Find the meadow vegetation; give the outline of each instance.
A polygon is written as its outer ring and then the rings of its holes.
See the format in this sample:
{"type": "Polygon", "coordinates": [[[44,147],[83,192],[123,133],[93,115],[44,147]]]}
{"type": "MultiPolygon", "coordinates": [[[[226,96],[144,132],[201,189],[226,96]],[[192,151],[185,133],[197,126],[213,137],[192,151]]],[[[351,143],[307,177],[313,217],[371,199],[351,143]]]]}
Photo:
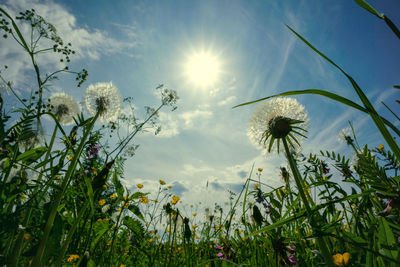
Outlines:
{"type": "MultiPolygon", "coordinates": [[[[263,166],[254,166],[244,183],[240,193],[230,192],[229,205],[200,208],[171,193],[170,181],[159,180],[158,192],[147,192],[142,183],[131,189],[123,186],[124,162],[135,154],[137,146],[132,142],[136,135],[149,130],[159,133],[158,112],[164,108],[177,109],[178,93],[161,85],[156,88],[161,101],[158,107],[146,107],[147,114],[143,119],[135,116],[132,98],[121,99],[115,84],[105,82],[89,85],[84,96],[86,111],[81,111],[73,98],[65,93],[50,94],[51,83],[56,77],[65,78],[69,75],[75,77],[78,87],[83,85],[89,73],[84,69],[78,72],[70,70],[68,65],[75,52],[70,43],[65,43],[54,27],[33,10],[23,11],[15,19],[0,7],[0,27],[3,36],[18,44],[31,60],[36,83],[20,94],[6,77],[9,66],[0,68],[1,88],[19,103],[15,109],[5,105],[4,96],[0,97],[0,265],[5,266],[290,266],[397,266],[400,261],[400,175],[400,150],[397,142],[400,132],[392,122],[380,116],[362,90],[352,77],[295,31],[288,27],[302,41],[346,76],[357,94],[361,104],[328,91],[313,89],[287,92],[242,104],[236,107],[260,102],[250,121],[249,133],[251,140],[267,153],[284,153],[288,166],[279,168],[283,186],[274,188],[263,182],[263,166]],[[300,153],[301,139],[306,137],[308,120],[304,107],[294,99],[286,97],[297,94],[318,94],[360,111],[360,116],[370,116],[381,135],[383,144],[376,147],[358,143],[355,131],[351,124],[338,135],[355,153],[351,159],[334,151],[316,151],[308,155],[300,153]],[[65,67],[44,75],[36,60],[44,53],[54,53],[65,67]],[[30,28],[31,34],[24,37],[21,26],[30,28]],[[51,136],[43,136],[44,128],[53,130],[51,136]],[[129,108],[130,114],[120,112],[124,105],[129,108]]],[[[358,0],[358,4],[384,21],[399,38],[399,30],[387,17],[381,15],[365,2],[358,0]]]]}

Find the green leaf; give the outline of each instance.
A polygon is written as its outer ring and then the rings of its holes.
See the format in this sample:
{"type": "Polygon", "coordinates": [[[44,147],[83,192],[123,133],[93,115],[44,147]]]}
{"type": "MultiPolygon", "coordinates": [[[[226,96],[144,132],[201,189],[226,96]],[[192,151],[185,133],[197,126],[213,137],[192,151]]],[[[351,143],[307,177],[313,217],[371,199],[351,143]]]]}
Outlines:
{"type": "Polygon", "coordinates": [[[128,227],[128,229],[132,231],[136,236],[137,238],[141,239],[144,235],[144,229],[141,223],[137,220],[130,217],[124,217],[123,222],[124,225],[128,227]]]}
{"type": "Polygon", "coordinates": [[[363,0],[354,0],[358,5],[374,15],[381,19],[383,19],[383,18],[379,13],[378,11],[373,8],[370,4],[363,0]]]}
{"type": "Polygon", "coordinates": [[[138,206],[132,204],[132,205],[129,206],[129,210],[133,213],[139,218],[143,221],[144,221],[144,217],[141,212],[138,206]]]}
{"type": "Polygon", "coordinates": [[[28,165],[38,160],[47,150],[47,148],[45,147],[38,147],[25,152],[19,155],[16,160],[19,161],[20,161],[28,165]]]}
{"type": "MultiPolygon", "coordinates": [[[[381,217],[377,220],[380,222],[379,225],[379,229],[378,238],[380,243],[385,247],[392,246],[396,245],[395,239],[392,231],[389,226],[388,222],[383,218],[381,217]]],[[[384,248],[385,254],[390,257],[394,259],[398,258],[397,257],[397,253],[398,252],[387,249],[384,248]]]]}

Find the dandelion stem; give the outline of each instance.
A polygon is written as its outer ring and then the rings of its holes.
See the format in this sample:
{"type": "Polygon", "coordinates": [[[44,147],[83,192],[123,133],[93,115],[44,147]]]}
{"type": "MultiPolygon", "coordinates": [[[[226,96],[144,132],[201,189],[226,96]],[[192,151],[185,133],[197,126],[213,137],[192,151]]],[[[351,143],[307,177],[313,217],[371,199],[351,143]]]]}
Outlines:
{"type": "MultiPolygon", "coordinates": [[[[282,142],[283,142],[287,158],[291,169],[300,195],[302,199],[306,209],[310,223],[314,233],[317,227],[314,216],[310,207],[309,201],[312,202],[312,200],[308,195],[309,202],[307,199],[305,193],[303,181],[300,174],[293,156],[290,152],[288,144],[286,138],[282,138],[282,142]]],[[[327,266],[334,267],[334,264],[332,258],[325,240],[321,236],[317,236],[317,242],[320,248],[322,254],[325,259],[327,266]]],[[[319,216],[319,213],[315,214],[319,216]]]]}

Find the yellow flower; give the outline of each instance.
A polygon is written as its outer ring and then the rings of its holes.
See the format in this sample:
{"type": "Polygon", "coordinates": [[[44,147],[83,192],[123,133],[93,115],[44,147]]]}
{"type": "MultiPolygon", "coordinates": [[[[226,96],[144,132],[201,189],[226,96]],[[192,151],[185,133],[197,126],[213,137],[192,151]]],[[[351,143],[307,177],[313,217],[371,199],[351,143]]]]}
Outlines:
{"type": "Polygon", "coordinates": [[[172,187],[172,185],[170,185],[169,184],[168,189],[171,189],[172,187]]]}
{"type": "Polygon", "coordinates": [[[339,266],[343,266],[343,264],[347,264],[348,263],[350,258],[350,254],[349,252],[345,252],[344,254],[343,252],[343,255],[339,253],[335,254],[334,256],[333,254],[333,260],[335,265],[339,266]]]}
{"type": "Polygon", "coordinates": [[[27,240],[29,240],[31,236],[29,235],[31,234],[25,233],[24,235],[24,239],[27,240]]]}
{"type": "Polygon", "coordinates": [[[121,263],[120,267],[126,267],[126,265],[122,264],[121,263]]]}
{"type": "Polygon", "coordinates": [[[195,217],[196,215],[197,217],[197,213],[196,213],[191,214],[195,217]]]}
{"type": "Polygon", "coordinates": [[[137,184],[137,187],[140,189],[144,187],[143,184],[137,184]]]}
{"type": "Polygon", "coordinates": [[[98,202],[100,206],[103,206],[106,202],[106,200],[104,199],[100,199],[102,200],[98,200],[100,201],[98,202]]]}
{"type": "Polygon", "coordinates": [[[79,255],[73,254],[71,254],[67,260],[67,262],[72,262],[78,259],[79,259],[79,255]]]}
{"type": "Polygon", "coordinates": [[[149,202],[149,201],[147,197],[146,196],[142,196],[140,199],[140,202],[144,204],[150,203],[149,202]]]}
{"type": "Polygon", "coordinates": [[[160,179],[159,182],[161,185],[165,185],[167,183],[165,181],[160,179]]]}
{"type": "Polygon", "coordinates": [[[102,221],[102,219],[100,218],[96,220],[98,221],[96,222],[101,223],[102,221]]]}
{"type": "Polygon", "coordinates": [[[258,182],[257,184],[254,184],[254,188],[257,189],[259,186],[258,182]]]}
{"type": "Polygon", "coordinates": [[[152,242],[153,242],[153,239],[151,238],[147,241],[152,242]]]}
{"type": "Polygon", "coordinates": [[[179,197],[174,195],[172,198],[174,199],[169,202],[173,205],[175,205],[179,202],[180,198],[179,197]]]}
{"type": "Polygon", "coordinates": [[[126,202],[123,207],[126,208],[130,207],[129,206],[129,202],[126,202]]]}
{"type": "Polygon", "coordinates": [[[69,156],[67,157],[68,161],[70,161],[74,158],[71,156],[69,156]]]}
{"type": "Polygon", "coordinates": [[[379,150],[383,150],[384,149],[384,145],[382,144],[380,144],[377,149],[379,150]]]}
{"type": "Polygon", "coordinates": [[[109,198],[111,199],[115,199],[117,197],[116,193],[113,193],[112,196],[111,194],[109,198]]]}
{"type": "Polygon", "coordinates": [[[258,168],[258,171],[261,172],[263,171],[263,168],[258,168]]]}

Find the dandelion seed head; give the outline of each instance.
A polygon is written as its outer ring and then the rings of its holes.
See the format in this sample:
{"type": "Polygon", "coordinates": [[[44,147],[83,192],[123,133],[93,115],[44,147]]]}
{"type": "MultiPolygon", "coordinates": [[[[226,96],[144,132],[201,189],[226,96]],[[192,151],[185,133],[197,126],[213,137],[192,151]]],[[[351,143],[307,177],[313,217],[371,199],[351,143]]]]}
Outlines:
{"type": "MultiPolygon", "coordinates": [[[[291,120],[303,121],[294,125],[305,130],[308,128],[308,118],[307,113],[302,105],[294,98],[287,98],[279,97],[268,100],[262,103],[257,106],[250,120],[249,124],[248,135],[252,143],[259,148],[262,149],[264,154],[272,151],[276,151],[276,146],[271,149],[272,150],[268,152],[269,140],[266,140],[266,136],[271,136],[276,139],[283,138],[291,134],[293,130],[291,120]]],[[[300,145],[293,141],[291,147],[296,151],[300,150],[300,145]]],[[[301,136],[297,134],[296,139],[300,142],[301,136]]]]}
{"type": "Polygon", "coordinates": [[[121,98],[117,88],[111,82],[107,83],[100,83],[89,85],[86,91],[85,98],[85,104],[88,111],[94,117],[99,111],[99,117],[101,121],[111,121],[115,120],[118,116],[120,112],[121,108],[121,98]]]}
{"type": "Polygon", "coordinates": [[[348,127],[339,131],[338,137],[337,138],[339,142],[344,143],[349,145],[352,144],[353,140],[351,136],[352,136],[352,129],[348,127]]]}
{"type": "Polygon", "coordinates": [[[64,125],[70,125],[75,122],[73,118],[79,113],[79,107],[76,101],[74,101],[72,97],[64,93],[56,93],[51,96],[48,101],[49,101],[49,111],[54,114],[60,123],[64,125]]]}

